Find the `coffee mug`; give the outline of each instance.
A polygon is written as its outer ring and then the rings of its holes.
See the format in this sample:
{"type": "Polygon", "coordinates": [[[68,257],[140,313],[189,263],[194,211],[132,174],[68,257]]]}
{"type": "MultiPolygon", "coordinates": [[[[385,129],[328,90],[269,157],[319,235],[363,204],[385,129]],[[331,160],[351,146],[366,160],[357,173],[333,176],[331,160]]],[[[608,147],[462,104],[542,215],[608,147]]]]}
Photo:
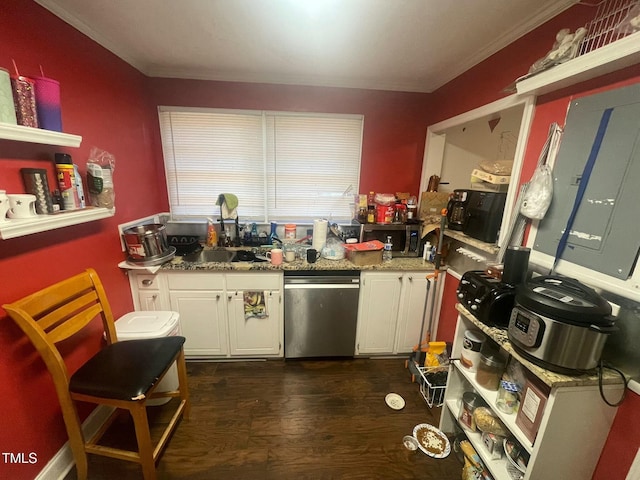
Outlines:
{"type": "Polygon", "coordinates": [[[283,250],[281,249],[272,249],[272,250],[266,253],[266,256],[270,261],[272,265],[278,265],[282,264],[283,260],[283,250]]]}
{"type": "Polygon", "coordinates": [[[320,257],[320,252],[315,249],[311,248],[307,250],[306,254],[308,263],[315,263],[320,257]]]}
{"type": "Polygon", "coordinates": [[[9,209],[6,215],[10,218],[28,218],[37,216],[35,208],[36,196],[31,194],[8,194],[9,202],[9,209]]]}
{"type": "Polygon", "coordinates": [[[293,250],[288,249],[290,250],[284,250],[284,258],[286,262],[291,262],[295,261],[296,257],[296,252],[293,250]]]}

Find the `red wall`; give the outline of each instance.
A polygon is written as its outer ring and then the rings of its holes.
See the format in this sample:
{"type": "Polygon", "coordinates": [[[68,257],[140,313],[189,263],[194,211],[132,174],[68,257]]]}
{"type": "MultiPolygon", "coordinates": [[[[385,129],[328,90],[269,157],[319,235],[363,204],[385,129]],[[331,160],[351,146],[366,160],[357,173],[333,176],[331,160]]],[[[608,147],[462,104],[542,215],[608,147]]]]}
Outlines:
{"type": "MultiPolygon", "coordinates": [[[[584,6],[576,6],[496,54],[443,87],[433,94],[433,107],[440,121],[502,98],[505,94],[502,90],[516,78],[526,73],[530,65],[548,51],[557,31],[565,27],[573,29],[584,24],[595,15],[595,9],[584,6]]],[[[533,173],[541,150],[547,136],[549,126],[553,121],[564,126],[568,105],[573,97],[588,95],[634,83],[640,82],[640,64],[626,69],[577,85],[538,98],[532,126],[527,146],[520,184],[528,181],[533,173]]],[[[640,416],[640,397],[630,391],[624,404],[620,408],[593,477],[594,480],[624,480],[640,444],[640,431],[637,427],[640,416]]],[[[455,298],[448,294],[442,307],[439,330],[443,332],[442,340],[449,340],[448,335],[453,335],[454,327],[448,323],[457,318],[451,314],[455,298]]],[[[450,291],[447,284],[445,292],[450,291]]]]}
{"type": "MultiPolygon", "coordinates": [[[[12,59],[16,61],[22,75],[38,75],[41,66],[47,76],[59,80],[61,85],[63,127],[64,131],[83,136],[81,148],[62,148],[0,140],[0,188],[12,193],[24,192],[19,170],[22,166],[52,169],[53,153],[59,151],[71,154],[83,174],[90,149],[95,146],[112,153],[116,158],[115,183],[117,214],[112,218],[9,240],[0,240],[0,306],[89,267],[96,268],[104,283],[115,315],[120,315],[133,308],[127,278],[117,265],[123,258],[116,225],[167,209],[165,189],[156,188],[164,182],[161,165],[152,153],[152,145],[156,143],[157,116],[146,96],[146,78],[138,72],[30,0],[3,0],[0,4],[0,66],[13,70],[12,59]]],[[[0,421],[0,452],[36,454],[37,462],[33,464],[10,464],[0,457],[0,478],[29,479],[34,477],[67,440],[50,376],[35,351],[4,311],[0,309],[0,393],[3,409],[0,421]]],[[[98,348],[100,340],[98,332],[99,322],[95,322],[82,342],[71,346],[68,363],[71,371],[98,348]]],[[[51,174],[48,181],[53,184],[55,178],[51,174]]]]}

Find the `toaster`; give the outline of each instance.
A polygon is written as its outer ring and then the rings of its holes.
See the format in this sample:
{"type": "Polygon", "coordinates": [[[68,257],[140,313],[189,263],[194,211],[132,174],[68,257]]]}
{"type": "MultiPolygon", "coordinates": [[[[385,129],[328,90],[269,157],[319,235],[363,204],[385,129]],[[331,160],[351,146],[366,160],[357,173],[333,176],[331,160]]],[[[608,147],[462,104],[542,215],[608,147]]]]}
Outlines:
{"type": "Polygon", "coordinates": [[[487,325],[503,329],[507,329],[514,304],[515,296],[515,287],[491,276],[483,271],[468,271],[461,277],[456,293],[459,302],[479,320],[487,325]]]}

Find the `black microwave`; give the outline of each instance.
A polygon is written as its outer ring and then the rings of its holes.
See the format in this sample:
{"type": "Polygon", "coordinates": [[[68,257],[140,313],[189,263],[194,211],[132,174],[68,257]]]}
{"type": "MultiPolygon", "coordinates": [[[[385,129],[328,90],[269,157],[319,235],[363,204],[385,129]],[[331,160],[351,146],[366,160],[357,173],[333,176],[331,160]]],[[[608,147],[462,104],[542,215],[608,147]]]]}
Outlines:
{"type": "Polygon", "coordinates": [[[360,224],[360,232],[359,241],[364,242],[372,240],[378,240],[385,243],[388,236],[391,236],[393,245],[392,251],[394,256],[403,257],[414,257],[421,256],[420,245],[420,224],[360,224]]]}

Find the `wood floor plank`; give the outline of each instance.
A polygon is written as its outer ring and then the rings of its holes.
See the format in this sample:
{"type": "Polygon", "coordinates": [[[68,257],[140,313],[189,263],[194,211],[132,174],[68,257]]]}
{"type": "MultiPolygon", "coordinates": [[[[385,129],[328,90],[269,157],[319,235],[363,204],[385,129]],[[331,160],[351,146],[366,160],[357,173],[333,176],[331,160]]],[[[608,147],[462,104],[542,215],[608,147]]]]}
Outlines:
{"type": "MultiPolygon", "coordinates": [[[[336,480],[383,479],[459,480],[462,466],[453,454],[444,459],[435,459],[418,452],[408,452],[402,444],[402,436],[411,433],[417,423],[439,424],[440,411],[427,406],[404,366],[404,359],[339,359],[335,360],[279,360],[256,362],[188,362],[188,370],[192,407],[190,419],[181,421],[158,464],[158,477],[162,480],[262,479],[267,480],[336,480]],[[385,404],[384,398],[389,391],[399,393],[407,402],[404,410],[394,411],[385,404]]],[[[138,466],[90,455],[89,460],[90,480],[142,478],[138,466]]],[[[119,421],[109,441],[119,442],[132,433],[126,422],[119,421]]],[[[149,415],[152,421],[163,423],[168,406],[151,407],[149,415]]],[[[65,480],[76,479],[72,471],[65,480]]]]}

